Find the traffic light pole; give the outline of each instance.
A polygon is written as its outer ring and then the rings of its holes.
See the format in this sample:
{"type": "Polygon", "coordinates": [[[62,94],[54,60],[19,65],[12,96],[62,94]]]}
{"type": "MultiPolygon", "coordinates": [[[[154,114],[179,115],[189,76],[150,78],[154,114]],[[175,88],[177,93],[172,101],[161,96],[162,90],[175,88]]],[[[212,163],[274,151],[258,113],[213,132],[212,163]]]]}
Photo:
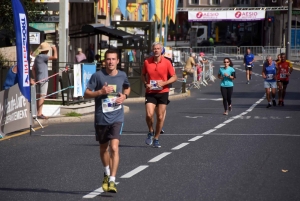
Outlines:
{"type": "Polygon", "coordinates": [[[289,61],[291,58],[291,29],[292,13],[292,5],[293,1],[292,0],[288,0],[288,16],[287,29],[287,33],[286,50],[286,57],[289,61]]]}

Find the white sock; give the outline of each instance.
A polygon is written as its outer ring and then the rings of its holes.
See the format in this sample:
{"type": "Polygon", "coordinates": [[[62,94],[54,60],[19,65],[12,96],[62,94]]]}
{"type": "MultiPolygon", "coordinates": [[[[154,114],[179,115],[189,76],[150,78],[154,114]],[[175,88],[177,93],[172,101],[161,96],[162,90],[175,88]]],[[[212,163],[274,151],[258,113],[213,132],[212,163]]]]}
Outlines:
{"type": "Polygon", "coordinates": [[[115,182],[115,180],[116,178],[112,176],[110,176],[109,181],[109,182],[113,181],[111,182],[115,182]]]}
{"type": "Polygon", "coordinates": [[[110,175],[110,171],[109,166],[105,166],[107,167],[104,167],[104,171],[106,175],[110,175]]]}

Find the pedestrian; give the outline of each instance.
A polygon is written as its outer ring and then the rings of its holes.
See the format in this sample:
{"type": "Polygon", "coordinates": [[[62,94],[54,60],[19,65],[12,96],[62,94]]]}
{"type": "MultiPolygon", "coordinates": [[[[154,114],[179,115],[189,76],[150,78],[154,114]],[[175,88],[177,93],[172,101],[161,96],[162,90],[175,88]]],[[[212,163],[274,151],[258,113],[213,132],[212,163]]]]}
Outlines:
{"type": "Polygon", "coordinates": [[[255,57],[251,52],[250,48],[247,48],[247,51],[245,55],[244,56],[244,64],[246,72],[247,85],[248,84],[250,84],[250,82],[252,74],[253,62],[255,61],[255,57]]]}
{"type": "Polygon", "coordinates": [[[38,98],[37,102],[37,118],[44,119],[48,119],[48,117],[47,117],[42,114],[42,110],[44,101],[44,96],[48,95],[47,94],[48,86],[48,61],[51,60],[56,60],[57,58],[57,50],[55,46],[55,45],[50,46],[50,44],[46,42],[44,42],[40,44],[39,49],[39,55],[37,55],[34,61],[34,66],[33,64],[32,71],[33,79],[31,82],[32,84],[36,84],[36,88],[37,100],[38,98]],[[48,54],[51,49],[53,50],[53,56],[49,56],[48,54]],[[37,84],[35,83],[38,82],[37,84]]]}
{"type": "Polygon", "coordinates": [[[11,66],[8,71],[6,75],[5,82],[4,80],[3,90],[9,89],[11,87],[18,83],[17,70],[17,64],[16,64],[12,66],[11,66]]]}
{"type": "Polygon", "coordinates": [[[103,190],[108,192],[117,193],[116,183],[115,183],[119,160],[119,146],[120,136],[122,132],[124,117],[123,104],[129,95],[130,93],[130,85],[126,73],[117,69],[117,65],[119,62],[118,52],[109,48],[105,53],[105,58],[106,68],[98,71],[92,75],[87,85],[87,88],[84,95],[85,98],[95,98],[95,122],[94,122],[96,134],[96,140],[99,141],[100,153],[100,158],[104,167],[104,177],[102,185],[103,190]]]}
{"type": "Polygon", "coordinates": [[[281,59],[281,55],[279,54],[278,53],[277,58],[275,61],[276,63],[280,61],[281,59]]]}
{"type": "Polygon", "coordinates": [[[267,60],[263,65],[262,72],[262,76],[264,79],[264,86],[266,93],[266,98],[268,102],[267,107],[267,108],[271,108],[273,102],[273,106],[276,106],[276,100],[275,100],[277,84],[276,83],[276,63],[273,61],[271,56],[267,56],[266,60],[267,60]],[[270,88],[271,90],[271,95],[270,96],[270,88]],[[272,102],[271,100],[271,96],[272,95],[272,102]]]}
{"type": "Polygon", "coordinates": [[[223,99],[224,112],[223,115],[228,115],[228,111],[232,111],[232,102],[231,98],[233,91],[233,85],[234,87],[233,81],[236,77],[234,67],[233,69],[233,64],[230,58],[224,58],[224,67],[221,67],[219,70],[218,74],[218,78],[221,79],[221,83],[220,86],[221,92],[223,99]]]}
{"type": "Polygon", "coordinates": [[[277,72],[277,84],[279,89],[278,93],[279,99],[278,105],[280,106],[284,106],[284,100],[286,93],[287,86],[289,83],[289,79],[291,74],[293,70],[292,64],[290,61],[286,60],[286,55],[285,53],[281,53],[281,59],[277,64],[278,71],[277,72]]]}
{"type": "Polygon", "coordinates": [[[169,85],[177,80],[177,76],[176,75],[173,67],[170,61],[165,58],[161,55],[163,47],[161,43],[157,42],[152,43],[153,56],[145,60],[142,72],[142,80],[146,88],[145,101],[146,117],[146,121],[149,131],[147,135],[147,138],[144,142],[148,145],[152,145],[157,148],[161,147],[159,141],[160,133],[163,127],[164,121],[164,116],[166,111],[166,107],[168,103],[169,89],[169,85]],[[155,133],[154,131],[153,122],[155,110],[156,106],[157,108],[156,116],[157,122],[156,121],[155,133]],[[168,75],[170,77],[168,80],[168,75]]]}
{"type": "Polygon", "coordinates": [[[77,53],[75,57],[75,63],[80,63],[84,61],[86,61],[86,59],[87,59],[85,54],[82,52],[82,48],[77,48],[77,53]]]}
{"type": "Polygon", "coordinates": [[[186,64],[184,70],[184,77],[187,81],[187,75],[190,74],[194,75],[194,74],[196,71],[195,72],[194,68],[196,64],[195,60],[196,54],[194,53],[192,53],[190,57],[187,59],[186,64]]]}

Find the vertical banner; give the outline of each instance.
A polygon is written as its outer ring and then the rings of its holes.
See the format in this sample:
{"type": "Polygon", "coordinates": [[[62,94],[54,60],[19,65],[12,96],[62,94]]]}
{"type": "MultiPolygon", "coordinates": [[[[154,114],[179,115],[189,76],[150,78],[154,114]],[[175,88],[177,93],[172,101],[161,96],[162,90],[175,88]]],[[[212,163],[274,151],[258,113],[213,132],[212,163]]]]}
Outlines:
{"type": "Polygon", "coordinates": [[[0,93],[0,138],[3,138],[6,134],[26,128],[30,128],[29,127],[31,123],[30,108],[30,104],[27,98],[23,96],[19,88],[18,83],[10,88],[2,91],[0,93]]]}
{"type": "Polygon", "coordinates": [[[82,64],[82,93],[83,95],[86,89],[87,84],[90,79],[93,73],[94,74],[96,71],[96,64],[82,64]]]}
{"type": "Polygon", "coordinates": [[[30,96],[31,98],[30,89],[30,82],[29,73],[30,67],[29,38],[27,13],[25,10],[22,0],[12,0],[12,4],[14,21],[14,26],[16,37],[16,41],[17,63],[17,69],[18,83],[21,92],[28,101],[30,102],[30,96]]]}
{"type": "Polygon", "coordinates": [[[81,74],[81,64],[74,64],[73,72],[74,78],[74,93],[73,95],[74,97],[83,96],[82,91],[81,74]]]}

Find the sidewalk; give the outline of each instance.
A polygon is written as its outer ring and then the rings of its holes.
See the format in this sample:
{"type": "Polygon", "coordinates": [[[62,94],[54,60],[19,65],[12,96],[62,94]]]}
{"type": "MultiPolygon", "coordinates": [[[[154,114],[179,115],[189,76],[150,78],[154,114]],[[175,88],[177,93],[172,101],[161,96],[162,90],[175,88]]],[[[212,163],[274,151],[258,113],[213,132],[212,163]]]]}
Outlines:
{"type": "MultiPolygon", "coordinates": [[[[39,119],[39,120],[43,126],[47,126],[48,125],[61,123],[74,122],[82,122],[93,121],[94,119],[94,113],[88,113],[83,115],[79,117],[73,117],[65,116],[63,115],[50,117],[48,120],[39,119]]],[[[181,94],[174,94],[169,96],[169,100],[177,100],[189,97],[190,95],[190,93],[188,91],[187,93],[181,94]]],[[[129,98],[125,101],[125,105],[127,103],[144,103],[145,99],[144,97],[138,97],[134,98],[129,98]]],[[[128,106],[124,105],[124,113],[126,113],[130,112],[130,108],[128,106]]],[[[33,123],[34,127],[39,126],[38,122],[34,120],[33,119],[33,123]]]]}

